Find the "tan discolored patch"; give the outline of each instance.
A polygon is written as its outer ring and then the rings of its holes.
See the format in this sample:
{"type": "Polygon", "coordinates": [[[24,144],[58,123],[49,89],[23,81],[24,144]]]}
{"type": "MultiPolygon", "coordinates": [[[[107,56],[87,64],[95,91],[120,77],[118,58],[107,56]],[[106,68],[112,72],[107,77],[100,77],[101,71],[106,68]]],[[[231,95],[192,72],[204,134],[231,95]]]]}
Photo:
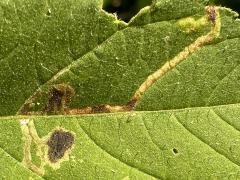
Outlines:
{"type": "Polygon", "coordinates": [[[103,105],[88,107],[81,108],[75,109],[70,109],[68,113],[68,114],[72,115],[83,114],[87,114],[104,113],[109,113],[122,112],[126,112],[134,110],[136,102],[136,100],[131,100],[131,101],[126,104],[128,105],[117,106],[119,105],[103,105]]]}
{"type": "Polygon", "coordinates": [[[36,154],[40,157],[42,157],[39,152],[40,148],[41,150],[42,144],[43,144],[38,136],[36,137],[35,129],[33,128],[35,128],[32,121],[28,119],[21,119],[20,122],[22,132],[23,150],[23,162],[22,160],[23,165],[30,169],[34,172],[41,176],[43,176],[45,172],[43,167],[43,163],[42,160],[40,166],[35,165],[32,161],[31,150],[31,144],[34,143],[37,145],[37,150],[36,154]]]}
{"type": "Polygon", "coordinates": [[[61,130],[55,130],[51,135],[47,143],[48,147],[49,147],[48,152],[48,158],[50,162],[55,163],[60,159],[64,157],[65,152],[71,148],[74,142],[74,135],[69,132],[63,131],[65,130],[59,129],[61,130]]]}
{"type": "Polygon", "coordinates": [[[108,108],[107,109],[106,105],[98,105],[100,106],[95,106],[91,107],[91,113],[106,113],[110,112],[108,108]]]}

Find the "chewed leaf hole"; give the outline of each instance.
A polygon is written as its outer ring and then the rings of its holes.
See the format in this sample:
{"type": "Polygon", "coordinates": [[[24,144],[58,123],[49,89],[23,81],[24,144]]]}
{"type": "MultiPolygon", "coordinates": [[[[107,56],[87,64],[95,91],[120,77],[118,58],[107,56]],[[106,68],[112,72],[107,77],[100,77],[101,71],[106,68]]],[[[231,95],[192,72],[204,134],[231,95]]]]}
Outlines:
{"type": "Polygon", "coordinates": [[[60,129],[61,130],[55,130],[51,135],[47,143],[47,144],[49,148],[48,153],[48,157],[50,162],[55,163],[60,159],[63,158],[66,151],[71,148],[74,142],[74,136],[72,133],[68,132],[65,131],[60,129]]]}
{"type": "Polygon", "coordinates": [[[143,0],[145,1],[139,0],[104,0],[103,9],[108,12],[111,13],[115,13],[119,19],[120,19],[126,22],[129,22],[130,19],[138,13],[140,9],[144,8],[144,7],[152,4],[152,0],[143,0]]]}
{"type": "Polygon", "coordinates": [[[172,150],[174,154],[178,154],[179,153],[178,149],[174,148],[172,150]]]}

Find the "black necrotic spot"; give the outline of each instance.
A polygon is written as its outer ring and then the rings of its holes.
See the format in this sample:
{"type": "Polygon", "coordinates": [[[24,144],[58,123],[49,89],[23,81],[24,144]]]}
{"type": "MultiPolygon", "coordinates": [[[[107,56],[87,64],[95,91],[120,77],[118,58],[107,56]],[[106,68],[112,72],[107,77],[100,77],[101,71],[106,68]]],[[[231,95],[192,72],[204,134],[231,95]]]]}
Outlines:
{"type": "Polygon", "coordinates": [[[51,16],[51,9],[48,9],[46,13],[46,16],[51,16]]]}
{"type": "Polygon", "coordinates": [[[174,154],[178,154],[178,150],[175,148],[172,149],[172,150],[174,154]]]}
{"type": "Polygon", "coordinates": [[[66,132],[62,130],[55,130],[52,134],[49,140],[48,139],[47,145],[49,146],[48,157],[50,161],[54,163],[56,162],[63,157],[66,151],[67,150],[72,147],[72,146],[74,142],[74,137],[70,132],[66,132]]]}

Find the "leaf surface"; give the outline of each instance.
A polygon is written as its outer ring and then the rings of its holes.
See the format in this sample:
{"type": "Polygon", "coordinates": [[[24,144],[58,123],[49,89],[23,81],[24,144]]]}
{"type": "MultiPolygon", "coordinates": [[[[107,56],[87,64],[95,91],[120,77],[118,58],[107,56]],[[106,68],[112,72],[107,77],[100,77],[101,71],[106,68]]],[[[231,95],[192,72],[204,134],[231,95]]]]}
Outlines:
{"type": "Polygon", "coordinates": [[[7,153],[1,148],[0,149],[0,158],[1,166],[0,164],[1,172],[1,178],[4,179],[14,179],[18,178],[21,179],[25,179],[32,178],[37,180],[41,180],[44,178],[42,178],[28,169],[22,166],[22,164],[18,161],[17,161],[7,153]]]}
{"type": "MultiPolygon", "coordinates": [[[[55,179],[61,177],[60,179],[70,178],[93,179],[97,178],[104,179],[121,179],[125,177],[132,179],[183,179],[187,177],[194,179],[201,179],[222,178],[229,177],[238,180],[240,171],[239,165],[240,161],[239,156],[239,131],[240,125],[238,121],[239,112],[239,105],[235,104],[208,108],[193,108],[182,110],[169,111],[139,112],[122,113],[95,115],[64,117],[60,116],[54,117],[28,117],[33,120],[39,137],[44,137],[58,127],[62,127],[76,134],[76,140],[68,161],[62,162],[59,169],[46,168],[46,172],[43,178],[50,179],[55,179]]],[[[0,128],[3,129],[1,144],[8,140],[8,144],[3,147],[7,149],[10,155],[14,155],[15,159],[22,159],[22,148],[18,148],[19,153],[13,148],[17,142],[22,137],[20,129],[15,127],[17,135],[13,141],[8,130],[12,124],[19,124],[22,117],[1,118],[0,128]]],[[[32,151],[33,158],[36,152],[32,151]]]]}
{"type": "Polygon", "coordinates": [[[101,10],[102,1],[94,0],[41,1],[33,0],[2,0],[0,6],[0,130],[1,177],[8,179],[25,178],[42,179],[187,179],[239,179],[240,173],[240,137],[239,130],[240,96],[239,92],[240,84],[239,52],[240,46],[240,23],[236,13],[227,8],[217,7],[211,13],[207,12],[208,1],[202,0],[197,1],[189,0],[155,0],[151,6],[143,8],[129,23],[125,23],[114,16],[101,10]],[[95,107],[103,104],[121,106],[127,104],[144,83],[156,72],[174,59],[181,59],[181,63],[172,66],[159,78],[149,80],[150,85],[138,100],[134,111],[128,112],[84,115],[40,116],[22,116],[16,115],[28,102],[35,111],[41,110],[46,104],[49,89],[52,85],[63,83],[70,85],[76,91],[69,108],[95,107]],[[55,149],[57,162],[51,162],[50,154],[51,139],[56,131],[70,133],[74,140],[65,152],[58,143],[55,149]],[[180,56],[185,53],[184,59],[180,56]]]}

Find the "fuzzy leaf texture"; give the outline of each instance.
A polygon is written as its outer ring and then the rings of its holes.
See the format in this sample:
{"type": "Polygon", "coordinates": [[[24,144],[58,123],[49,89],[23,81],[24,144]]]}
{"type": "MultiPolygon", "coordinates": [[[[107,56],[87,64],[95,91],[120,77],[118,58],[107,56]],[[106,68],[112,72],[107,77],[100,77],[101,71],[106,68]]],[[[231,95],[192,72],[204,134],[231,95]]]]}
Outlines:
{"type": "Polygon", "coordinates": [[[117,17],[102,10],[102,0],[0,0],[0,175],[1,179],[121,179],[240,179],[240,34],[240,21],[237,14],[231,10],[223,7],[211,6],[207,0],[155,0],[152,5],[144,8],[127,23],[117,19],[117,17]],[[38,112],[45,106],[49,88],[57,84],[67,84],[73,88],[75,93],[69,105],[70,109],[93,107],[104,105],[121,107],[134,99],[136,103],[133,110],[121,112],[82,114],[67,113],[62,115],[21,115],[20,111],[28,102],[32,111],[38,112]]]}

